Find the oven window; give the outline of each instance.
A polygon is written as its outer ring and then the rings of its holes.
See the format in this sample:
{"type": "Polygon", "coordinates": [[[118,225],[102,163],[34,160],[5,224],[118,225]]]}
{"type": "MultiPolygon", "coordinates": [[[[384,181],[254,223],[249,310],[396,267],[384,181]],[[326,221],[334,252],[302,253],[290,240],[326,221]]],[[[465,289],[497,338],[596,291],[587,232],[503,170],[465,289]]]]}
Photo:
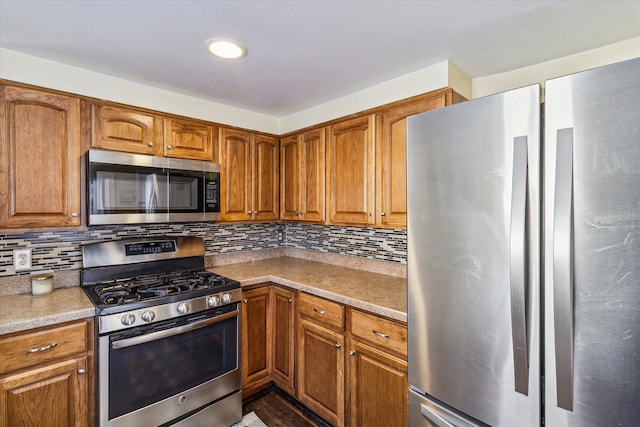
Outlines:
{"type": "MultiPolygon", "coordinates": [[[[179,393],[238,368],[238,317],[234,317],[197,329],[171,336],[123,348],[113,349],[110,344],[109,359],[109,418],[112,419],[179,393]]],[[[152,328],[144,333],[151,333],[163,328],[168,329],[168,325],[182,326],[174,322],[152,328]]],[[[109,340],[112,342],[127,338],[119,335],[109,340]]],[[[182,320],[182,324],[194,323],[187,320],[182,320]]],[[[202,320],[200,315],[196,321],[202,320]]]]}

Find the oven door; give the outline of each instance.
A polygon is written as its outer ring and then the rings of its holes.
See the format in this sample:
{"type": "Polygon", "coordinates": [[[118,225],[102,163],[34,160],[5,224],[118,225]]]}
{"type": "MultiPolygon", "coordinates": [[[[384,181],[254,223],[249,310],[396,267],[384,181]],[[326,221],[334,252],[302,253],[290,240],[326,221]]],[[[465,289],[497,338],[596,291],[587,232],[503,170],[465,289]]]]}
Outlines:
{"type": "MultiPolygon", "coordinates": [[[[100,426],[160,425],[192,414],[203,408],[240,389],[241,381],[239,366],[239,340],[240,320],[237,304],[160,323],[100,337],[99,348],[100,426]]],[[[241,406],[232,410],[241,416],[241,406]]]]}

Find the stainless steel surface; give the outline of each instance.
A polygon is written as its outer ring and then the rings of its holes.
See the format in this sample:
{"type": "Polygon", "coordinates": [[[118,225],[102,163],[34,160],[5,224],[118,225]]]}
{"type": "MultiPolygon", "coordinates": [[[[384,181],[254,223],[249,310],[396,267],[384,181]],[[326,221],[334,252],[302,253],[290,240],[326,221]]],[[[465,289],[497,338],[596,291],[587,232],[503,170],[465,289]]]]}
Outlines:
{"type": "Polygon", "coordinates": [[[409,389],[409,410],[411,426],[414,427],[480,427],[482,424],[474,422],[455,413],[441,405],[425,397],[425,396],[413,389],[409,389]]]}
{"type": "Polygon", "coordinates": [[[540,87],[535,85],[407,118],[408,198],[408,337],[409,383],[473,418],[494,426],[521,425],[523,418],[533,425],[540,424],[540,346],[539,339],[540,249],[539,245],[540,203],[540,87]],[[523,275],[518,263],[525,262],[525,278],[517,280],[529,286],[515,285],[513,291],[524,292],[524,301],[516,294],[513,306],[511,275],[523,275]],[[516,172],[522,174],[522,157],[527,163],[524,195],[520,178],[515,181],[520,188],[513,189],[514,155],[517,161],[516,172]],[[515,364],[528,356],[528,374],[526,380],[515,380],[527,370],[515,364]],[[511,237],[512,227],[525,229],[527,236],[511,237]],[[523,338],[523,316],[530,319],[527,338],[523,338]],[[524,154],[515,151],[525,137],[527,142],[524,154]],[[516,320],[516,332],[512,329],[512,309],[516,320]],[[516,215],[516,223],[512,225],[512,214],[516,215]],[[524,197],[526,210],[521,212],[524,197]],[[514,332],[519,340],[513,343],[514,332]],[[514,190],[518,199],[513,201],[514,190]]]}
{"type": "MultiPolygon", "coordinates": [[[[167,303],[125,312],[121,312],[112,314],[99,316],[97,319],[98,323],[98,330],[100,334],[108,333],[150,323],[150,321],[144,320],[143,315],[146,311],[153,311],[154,315],[153,322],[158,322],[187,314],[179,311],[179,306],[184,303],[190,306],[189,313],[196,313],[211,309],[208,303],[209,298],[216,297],[220,298],[220,293],[211,292],[216,293],[179,302],[167,303]],[[134,319],[132,323],[125,323],[123,319],[130,316],[134,319]]],[[[241,288],[223,292],[230,295],[230,299],[229,303],[235,303],[240,301],[242,296],[241,288]]]]}
{"type": "Polygon", "coordinates": [[[528,254],[526,248],[527,243],[526,216],[527,190],[527,177],[528,163],[527,150],[528,142],[525,136],[514,137],[514,148],[510,223],[510,288],[511,310],[512,347],[514,362],[515,391],[527,395],[529,374],[528,365],[529,361],[528,352],[528,316],[526,304],[526,299],[528,290],[527,275],[528,254]]]}
{"type": "Polygon", "coordinates": [[[165,329],[157,332],[150,333],[135,337],[112,341],[111,348],[114,349],[119,349],[158,340],[204,327],[235,317],[239,315],[239,311],[236,310],[219,316],[196,322],[187,325],[174,327],[169,329],[165,329]]]}
{"type": "Polygon", "coordinates": [[[553,263],[554,277],[553,291],[554,299],[553,309],[555,329],[554,333],[555,343],[556,369],[558,406],[573,411],[573,349],[574,337],[573,262],[573,128],[557,130],[556,172],[554,206],[553,252],[548,261],[553,263]]]}
{"type": "Polygon", "coordinates": [[[201,427],[224,426],[229,426],[241,420],[242,418],[242,396],[240,390],[230,396],[205,408],[189,417],[172,425],[172,427],[201,427]]]}
{"type": "Polygon", "coordinates": [[[89,161],[93,162],[120,165],[161,168],[185,170],[211,172],[220,172],[220,165],[216,163],[202,161],[153,156],[118,152],[113,151],[89,150],[89,161]]]}
{"type": "MultiPolygon", "coordinates": [[[[545,421],[549,426],[640,426],[640,349],[640,64],[640,57],[632,60],[546,82],[545,129],[545,163],[549,169],[545,174],[545,287],[545,421]],[[573,300],[571,304],[573,324],[573,337],[568,344],[573,350],[573,410],[563,409],[565,397],[558,395],[566,386],[558,371],[556,330],[568,325],[558,325],[553,308],[558,305],[556,287],[562,287],[566,304],[567,271],[562,272],[564,279],[557,277],[556,268],[558,262],[566,264],[568,242],[564,243],[564,260],[553,259],[559,221],[569,221],[566,212],[557,218],[557,201],[565,204],[572,203],[573,217],[573,257],[573,300]],[[565,165],[556,170],[559,130],[573,129],[572,163],[573,167],[573,202],[566,200],[567,193],[556,195],[556,188],[564,188],[562,174],[567,172],[565,165]]],[[[567,240],[567,230],[563,230],[562,240],[567,240]]]]}
{"type": "Polygon", "coordinates": [[[98,225],[142,223],[171,222],[187,222],[216,221],[220,219],[220,214],[212,212],[200,212],[198,213],[170,213],[166,214],[160,213],[130,214],[108,214],[90,215],[90,223],[93,225],[98,225]]]}
{"type": "Polygon", "coordinates": [[[137,264],[145,262],[172,259],[196,256],[204,256],[205,252],[204,243],[203,239],[199,237],[171,236],[165,239],[176,241],[176,252],[170,252],[145,254],[126,256],[125,246],[134,243],[140,243],[158,241],[158,237],[150,238],[131,239],[123,240],[117,240],[84,245],[82,247],[82,252],[83,268],[87,268],[131,264],[137,264]]]}

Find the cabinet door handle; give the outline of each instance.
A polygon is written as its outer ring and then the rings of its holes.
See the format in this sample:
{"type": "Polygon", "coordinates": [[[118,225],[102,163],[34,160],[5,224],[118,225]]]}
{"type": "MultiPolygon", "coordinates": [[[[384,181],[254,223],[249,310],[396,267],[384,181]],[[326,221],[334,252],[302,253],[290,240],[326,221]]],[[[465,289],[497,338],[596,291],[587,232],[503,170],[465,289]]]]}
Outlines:
{"type": "Polygon", "coordinates": [[[356,352],[355,350],[351,350],[350,352],[349,350],[349,355],[352,356],[354,356],[356,352]]]}
{"type": "Polygon", "coordinates": [[[293,301],[292,299],[288,299],[287,301],[290,305],[293,301]]]}
{"type": "Polygon", "coordinates": [[[79,369],[78,372],[79,375],[82,375],[86,373],[85,369],[79,369]]]}
{"type": "Polygon", "coordinates": [[[167,150],[170,150],[174,147],[170,144],[168,145],[167,146],[167,150]]]}
{"type": "Polygon", "coordinates": [[[326,313],[324,310],[319,310],[315,308],[313,308],[313,311],[318,314],[323,315],[326,313]]]}
{"type": "Polygon", "coordinates": [[[248,213],[246,214],[252,214],[252,211],[250,210],[246,212],[248,213]]]}
{"type": "Polygon", "coordinates": [[[371,217],[372,215],[372,213],[370,212],[368,212],[366,213],[368,217],[371,217]]]}
{"type": "Polygon", "coordinates": [[[375,330],[372,330],[373,334],[374,334],[379,337],[384,338],[389,338],[389,335],[379,332],[375,330]]]}
{"type": "Polygon", "coordinates": [[[71,215],[71,217],[78,217],[78,213],[76,212],[72,212],[71,215]]]}
{"type": "Polygon", "coordinates": [[[36,353],[41,352],[54,348],[58,345],[57,343],[53,343],[42,347],[32,348],[27,350],[27,353],[36,353]]]}
{"type": "Polygon", "coordinates": [[[335,347],[336,349],[340,349],[341,348],[341,344],[337,343],[336,342],[335,347]]]}
{"type": "Polygon", "coordinates": [[[150,147],[153,147],[155,145],[154,142],[150,141],[149,141],[147,145],[150,147]]]}
{"type": "Polygon", "coordinates": [[[247,299],[243,299],[243,303],[246,304],[248,303],[248,300],[247,299]]]}

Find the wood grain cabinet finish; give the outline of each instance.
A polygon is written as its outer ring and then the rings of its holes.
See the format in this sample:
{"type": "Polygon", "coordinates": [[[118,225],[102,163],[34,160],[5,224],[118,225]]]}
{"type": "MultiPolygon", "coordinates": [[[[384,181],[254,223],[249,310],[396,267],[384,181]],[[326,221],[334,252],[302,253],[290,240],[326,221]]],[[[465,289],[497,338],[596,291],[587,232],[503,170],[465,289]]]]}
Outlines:
{"type": "Polygon", "coordinates": [[[159,156],[163,155],[164,148],[163,123],[161,118],[152,114],[108,106],[94,105],[92,109],[93,135],[91,144],[93,148],[159,156]]]}
{"type": "Polygon", "coordinates": [[[208,161],[217,161],[218,144],[217,139],[218,136],[216,127],[186,120],[170,119],[164,119],[164,156],[167,157],[208,161]]]}
{"type": "Polygon", "coordinates": [[[307,222],[324,223],[325,216],[325,128],[321,128],[298,135],[285,138],[281,140],[280,158],[281,195],[280,204],[280,218],[284,220],[297,220],[307,222]]]}
{"type": "Polygon", "coordinates": [[[47,327],[0,337],[0,352],[3,356],[0,367],[0,427],[27,426],[73,426],[82,427],[93,424],[93,367],[93,319],[88,319],[51,327],[47,327]]]}
{"type": "Polygon", "coordinates": [[[296,353],[295,324],[297,310],[296,295],[295,291],[284,288],[273,286],[271,291],[273,338],[273,344],[272,348],[273,356],[273,369],[272,373],[274,383],[294,397],[296,392],[295,377],[295,357],[296,353]]]}
{"type": "Polygon", "coordinates": [[[0,228],[76,226],[81,224],[80,174],[81,170],[81,122],[80,102],[78,98],[19,87],[0,86],[0,201],[0,228]]]}
{"type": "Polygon", "coordinates": [[[221,128],[220,132],[222,175],[221,179],[222,195],[222,202],[221,219],[226,221],[249,220],[274,220],[279,218],[279,141],[275,138],[227,128],[221,128]]]}
{"type": "Polygon", "coordinates": [[[270,305],[270,288],[267,286],[243,292],[242,317],[242,377],[243,393],[249,394],[250,387],[254,387],[269,382],[272,369],[272,356],[270,343],[272,335],[272,325],[270,305]]]}
{"type": "Polygon", "coordinates": [[[327,142],[327,183],[328,219],[330,223],[362,225],[373,225],[375,220],[375,116],[374,114],[337,123],[329,127],[327,142]]]}
{"type": "Polygon", "coordinates": [[[406,190],[407,186],[406,155],[406,118],[413,115],[444,107],[451,104],[452,91],[448,90],[409,104],[387,110],[377,116],[376,150],[376,226],[386,228],[406,228],[406,190]]]}

